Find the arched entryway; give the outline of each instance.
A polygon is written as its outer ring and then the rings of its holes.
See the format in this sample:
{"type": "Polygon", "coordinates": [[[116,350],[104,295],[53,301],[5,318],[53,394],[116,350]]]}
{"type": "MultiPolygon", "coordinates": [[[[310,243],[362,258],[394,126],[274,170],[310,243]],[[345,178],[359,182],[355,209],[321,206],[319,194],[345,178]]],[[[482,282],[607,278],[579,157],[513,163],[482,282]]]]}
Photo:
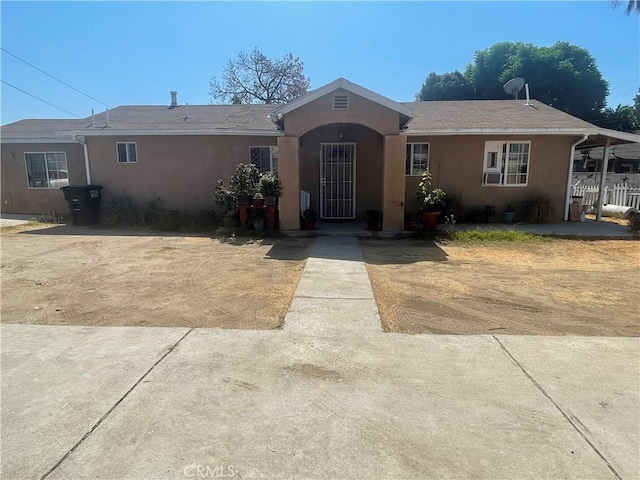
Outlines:
{"type": "Polygon", "coordinates": [[[365,218],[365,211],[370,210],[382,210],[383,200],[383,136],[366,126],[350,123],[336,123],[321,126],[311,130],[300,137],[299,152],[299,168],[300,190],[310,193],[310,208],[317,211],[321,220],[330,221],[345,221],[365,218]]]}

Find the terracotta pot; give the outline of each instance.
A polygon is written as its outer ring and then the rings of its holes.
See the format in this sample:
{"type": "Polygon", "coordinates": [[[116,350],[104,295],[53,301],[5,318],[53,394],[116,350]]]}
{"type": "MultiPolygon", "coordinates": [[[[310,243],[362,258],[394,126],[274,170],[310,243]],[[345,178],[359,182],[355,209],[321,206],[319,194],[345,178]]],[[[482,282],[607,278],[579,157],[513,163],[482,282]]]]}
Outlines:
{"type": "Polygon", "coordinates": [[[441,213],[442,212],[422,212],[422,218],[425,229],[430,230],[435,230],[437,227],[441,213]]]}
{"type": "Polygon", "coordinates": [[[304,220],[303,224],[305,230],[314,230],[315,228],[315,221],[309,220],[304,220]]]}
{"type": "Polygon", "coordinates": [[[367,230],[376,231],[380,230],[379,229],[379,220],[369,219],[367,221],[367,230]]]}
{"type": "Polygon", "coordinates": [[[417,221],[407,221],[407,231],[416,231],[417,229],[417,221]]]}
{"type": "Polygon", "coordinates": [[[260,208],[264,207],[265,202],[264,198],[254,198],[252,201],[252,206],[255,207],[260,208]]]}

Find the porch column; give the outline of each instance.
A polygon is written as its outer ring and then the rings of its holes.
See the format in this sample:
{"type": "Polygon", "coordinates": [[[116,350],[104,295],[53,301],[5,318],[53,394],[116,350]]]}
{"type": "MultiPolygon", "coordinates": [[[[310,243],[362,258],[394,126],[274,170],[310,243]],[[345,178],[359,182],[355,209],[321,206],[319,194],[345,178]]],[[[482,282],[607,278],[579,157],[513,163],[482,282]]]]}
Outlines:
{"type": "Polygon", "coordinates": [[[405,172],[406,150],[406,137],[399,135],[385,135],[383,145],[384,156],[383,199],[383,224],[382,229],[385,231],[402,231],[404,228],[405,172]]]}
{"type": "Polygon", "coordinates": [[[299,169],[299,137],[285,137],[278,137],[278,175],[282,185],[282,191],[279,204],[280,230],[300,230],[300,192],[299,169]]]}
{"type": "Polygon", "coordinates": [[[606,184],[606,178],[607,172],[610,153],[610,138],[607,136],[603,151],[602,171],[600,181],[598,197],[598,202],[596,216],[596,221],[601,221],[602,215],[602,209],[605,198],[604,192],[606,184]]]}

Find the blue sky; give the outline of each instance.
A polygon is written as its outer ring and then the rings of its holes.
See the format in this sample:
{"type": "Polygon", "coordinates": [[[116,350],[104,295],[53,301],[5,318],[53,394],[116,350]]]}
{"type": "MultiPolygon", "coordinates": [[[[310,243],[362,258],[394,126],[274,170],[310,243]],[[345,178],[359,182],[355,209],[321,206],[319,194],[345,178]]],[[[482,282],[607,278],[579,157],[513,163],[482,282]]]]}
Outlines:
{"type": "MultiPolygon", "coordinates": [[[[261,3],[174,2],[1,2],[1,47],[111,106],[143,104],[168,104],[170,90],[177,90],[179,103],[208,104],[210,76],[220,73],[229,59],[257,47],[270,58],[281,57],[290,52],[302,59],[314,89],[341,76],[398,101],[411,101],[429,72],[461,70],[472,61],[474,52],[501,41],[523,41],[546,47],[561,39],[589,49],[605,79],[610,82],[609,105],[631,104],[640,82],[640,15],[625,16],[623,8],[613,9],[607,1],[567,2],[313,2],[261,3]]],[[[92,108],[100,112],[106,107],[66,87],[2,52],[1,79],[82,117],[89,116],[92,108]]],[[[2,84],[1,89],[1,124],[25,118],[75,118],[2,84]]],[[[531,95],[535,98],[535,85],[531,85],[531,95]]]]}

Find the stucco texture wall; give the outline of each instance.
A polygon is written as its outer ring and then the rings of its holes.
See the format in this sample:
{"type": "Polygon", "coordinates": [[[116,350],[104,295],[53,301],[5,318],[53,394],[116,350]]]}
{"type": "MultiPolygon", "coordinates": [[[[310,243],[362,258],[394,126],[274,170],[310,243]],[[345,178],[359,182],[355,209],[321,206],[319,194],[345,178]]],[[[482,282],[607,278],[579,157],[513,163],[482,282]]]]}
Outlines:
{"type": "MultiPolygon", "coordinates": [[[[527,135],[511,136],[455,136],[409,137],[406,142],[429,142],[430,146],[429,160],[433,187],[461,195],[463,205],[471,207],[475,206],[494,205],[499,214],[506,207],[507,203],[513,203],[534,191],[542,192],[550,197],[555,211],[550,221],[559,221],[563,219],[570,149],[571,144],[579,137],[552,135],[525,136],[527,135]],[[482,186],[485,141],[531,141],[528,186],[482,186]]],[[[414,176],[406,176],[405,200],[408,209],[413,212],[417,211],[416,194],[420,177],[414,176]]]]}
{"type": "Polygon", "coordinates": [[[70,185],[86,185],[86,180],[83,147],[78,143],[62,144],[6,144],[2,143],[1,148],[1,195],[0,208],[3,213],[35,214],[33,215],[68,214],[68,206],[63,194],[59,188],[47,189],[40,188],[36,189],[28,187],[28,180],[26,170],[25,152],[66,152],[66,158],[70,185]]]}
{"type": "Polygon", "coordinates": [[[238,163],[250,164],[250,147],[277,145],[277,137],[235,136],[107,136],[88,138],[93,183],[103,185],[106,193],[117,195],[131,194],[141,202],[149,202],[160,196],[166,207],[188,213],[196,213],[202,210],[216,208],[213,195],[217,180],[222,179],[227,184],[238,163]],[[137,146],[138,163],[117,163],[116,150],[116,142],[135,142],[137,146]]]}
{"type": "Polygon", "coordinates": [[[382,135],[397,134],[399,129],[399,114],[392,110],[364,98],[342,89],[338,89],[328,94],[323,96],[286,114],[284,120],[284,127],[286,135],[293,136],[300,136],[320,126],[338,123],[348,123],[364,125],[382,135]],[[349,96],[349,108],[342,110],[333,109],[333,98],[334,94],[345,94],[349,96]]]}

